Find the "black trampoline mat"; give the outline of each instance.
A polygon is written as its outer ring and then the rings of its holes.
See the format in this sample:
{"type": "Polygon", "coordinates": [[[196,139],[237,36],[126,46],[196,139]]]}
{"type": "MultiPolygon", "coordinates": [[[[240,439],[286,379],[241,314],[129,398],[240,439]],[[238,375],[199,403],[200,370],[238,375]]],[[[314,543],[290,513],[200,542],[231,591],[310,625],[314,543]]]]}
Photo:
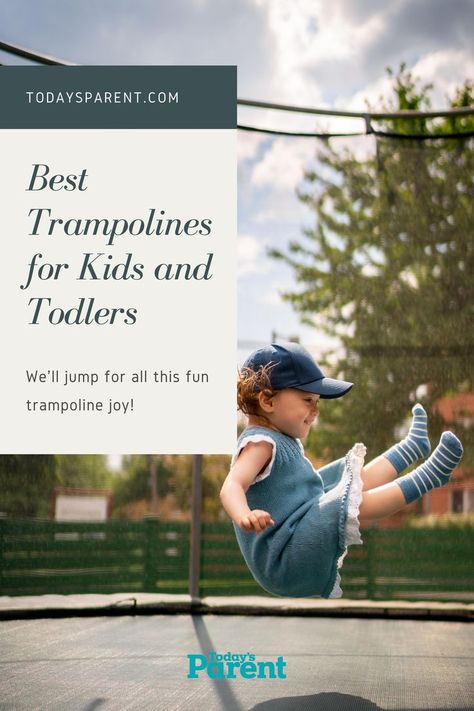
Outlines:
{"type": "Polygon", "coordinates": [[[473,627],[469,623],[456,622],[336,618],[154,615],[150,616],[102,617],[5,621],[0,624],[0,710],[5,711],[138,711],[155,710],[178,711],[251,710],[272,711],[315,709],[322,711],[374,711],[378,709],[417,710],[474,709],[473,627]],[[211,679],[206,676],[188,680],[188,654],[206,654],[210,651],[255,654],[257,660],[265,661],[284,656],[287,679],[211,679]]]}

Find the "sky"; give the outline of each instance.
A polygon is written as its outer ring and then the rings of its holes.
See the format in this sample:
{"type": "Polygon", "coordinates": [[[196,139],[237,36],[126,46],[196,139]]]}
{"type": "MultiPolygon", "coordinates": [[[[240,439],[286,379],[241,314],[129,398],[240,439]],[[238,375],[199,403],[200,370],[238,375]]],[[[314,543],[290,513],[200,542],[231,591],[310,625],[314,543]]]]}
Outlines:
{"type": "MultiPolygon", "coordinates": [[[[455,88],[474,75],[474,56],[471,48],[474,13],[474,0],[325,0],[175,0],[166,3],[153,0],[14,0],[0,0],[0,39],[74,63],[83,64],[233,64],[238,66],[238,94],[240,98],[323,108],[364,111],[368,102],[376,110],[380,96],[391,93],[386,67],[396,70],[403,61],[423,85],[433,81],[435,88],[430,97],[433,108],[446,108],[455,88]]],[[[285,249],[289,242],[300,238],[304,227],[314,226],[313,215],[299,201],[295,193],[302,180],[304,168],[313,160],[318,147],[317,140],[276,137],[238,132],[238,253],[239,257],[238,304],[239,357],[270,340],[274,332],[281,338],[296,336],[317,356],[335,344],[318,328],[301,325],[298,316],[281,297],[281,292],[298,288],[288,267],[268,257],[268,248],[285,249]]],[[[316,122],[313,117],[265,110],[239,109],[240,123],[290,130],[315,130],[360,131],[364,127],[361,120],[324,117],[316,122]]],[[[333,146],[349,148],[359,155],[366,155],[375,148],[371,136],[357,139],[333,139],[333,146]]],[[[23,63],[0,51],[0,63],[23,63]]]]}

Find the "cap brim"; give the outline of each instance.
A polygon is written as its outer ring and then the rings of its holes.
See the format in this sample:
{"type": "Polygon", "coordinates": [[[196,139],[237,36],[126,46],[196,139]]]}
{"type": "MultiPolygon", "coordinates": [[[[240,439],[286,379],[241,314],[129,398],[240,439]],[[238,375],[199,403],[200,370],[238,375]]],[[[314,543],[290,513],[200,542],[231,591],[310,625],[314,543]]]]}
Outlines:
{"type": "Polygon", "coordinates": [[[292,386],[294,388],[320,395],[322,399],[332,399],[341,397],[350,391],[353,386],[353,383],[324,377],[306,384],[297,386],[292,386]]]}

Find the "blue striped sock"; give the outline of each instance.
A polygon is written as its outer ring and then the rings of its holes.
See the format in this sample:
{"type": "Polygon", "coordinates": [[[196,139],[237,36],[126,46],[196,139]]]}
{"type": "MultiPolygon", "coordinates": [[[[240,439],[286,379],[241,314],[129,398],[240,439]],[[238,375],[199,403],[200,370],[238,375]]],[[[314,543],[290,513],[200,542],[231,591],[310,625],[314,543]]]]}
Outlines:
{"type": "Polygon", "coordinates": [[[443,433],[439,444],[430,457],[412,472],[398,479],[396,483],[400,486],[407,503],[411,503],[432,489],[442,486],[449,482],[453,470],[459,463],[462,457],[463,449],[461,442],[453,433],[448,431],[443,433]]]}
{"type": "Polygon", "coordinates": [[[418,459],[427,457],[431,450],[431,445],[428,437],[427,426],[427,415],[422,405],[418,403],[412,409],[413,417],[411,426],[407,436],[402,441],[385,452],[383,456],[389,460],[399,474],[409,466],[417,461],[418,459]]]}

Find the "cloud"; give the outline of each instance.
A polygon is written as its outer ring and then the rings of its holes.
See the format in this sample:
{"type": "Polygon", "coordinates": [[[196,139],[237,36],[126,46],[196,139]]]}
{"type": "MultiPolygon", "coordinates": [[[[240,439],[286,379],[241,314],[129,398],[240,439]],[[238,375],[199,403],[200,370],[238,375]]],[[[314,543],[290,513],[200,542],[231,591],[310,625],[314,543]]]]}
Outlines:
{"type": "MultiPolygon", "coordinates": [[[[280,101],[284,98],[305,105],[328,106],[328,100],[335,92],[331,82],[337,80],[342,85],[351,85],[352,77],[366,49],[384,29],[384,12],[366,12],[364,16],[354,17],[346,12],[344,2],[334,2],[328,3],[323,0],[260,0],[259,4],[266,8],[268,27],[275,45],[272,88],[274,94],[280,101]]],[[[361,78],[359,74],[358,85],[361,78]]]]}
{"type": "MultiPolygon", "coordinates": [[[[362,22],[372,15],[379,13],[384,12],[383,4],[378,0],[332,0],[331,5],[333,12],[352,21],[351,24],[357,24],[362,22]]],[[[393,0],[393,2],[397,2],[400,0],[393,0]]],[[[387,3],[385,9],[387,9],[387,3]]]]}
{"type": "Polygon", "coordinates": [[[251,160],[255,158],[259,148],[268,138],[268,137],[262,134],[248,132],[246,131],[241,131],[238,133],[237,152],[238,161],[242,162],[247,160],[251,160]]]}
{"type": "Polygon", "coordinates": [[[320,101],[322,97],[321,85],[314,82],[308,82],[307,72],[322,62],[343,61],[352,61],[383,27],[383,17],[381,12],[366,15],[362,23],[360,17],[357,22],[344,11],[344,3],[328,3],[323,0],[260,0],[259,4],[266,8],[268,26],[276,44],[274,77],[273,82],[283,89],[288,97],[305,97],[305,104],[309,101],[320,101]]]}
{"type": "Polygon", "coordinates": [[[433,108],[442,108],[447,105],[447,98],[451,100],[454,96],[455,90],[463,84],[466,77],[474,77],[474,56],[467,50],[448,49],[430,53],[422,57],[414,66],[412,71],[415,77],[419,77],[424,83],[433,82],[434,87],[431,93],[433,108]]]}
{"type": "Polygon", "coordinates": [[[385,28],[374,37],[365,54],[364,61],[365,66],[383,67],[389,64],[396,70],[400,62],[405,60],[412,66],[422,55],[451,48],[470,51],[472,43],[472,33],[471,29],[474,25],[474,5],[471,0],[452,0],[448,3],[443,0],[406,0],[391,4],[386,17],[385,28]]]}
{"type": "MultiPolygon", "coordinates": [[[[403,60],[412,68],[425,54],[457,50],[472,55],[470,29],[474,24],[474,3],[470,0],[453,0],[447,4],[444,0],[394,0],[390,3],[381,3],[374,0],[332,0],[330,4],[319,0],[259,0],[258,5],[266,10],[268,30],[274,43],[274,64],[270,86],[275,101],[292,101],[300,105],[345,108],[353,95],[363,93],[363,87],[384,80],[385,67],[390,66],[396,71],[403,60]]],[[[299,124],[304,131],[309,124],[306,117],[280,114],[293,129],[299,124]]],[[[317,119],[333,130],[339,119],[317,119]]],[[[461,64],[456,69],[456,75],[465,77],[468,69],[461,64]]],[[[260,116],[274,125],[277,116],[260,116]]],[[[356,109],[364,110],[363,97],[356,109]]]]}
{"type": "MultiPolygon", "coordinates": [[[[433,109],[442,109],[448,107],[448,99],[453,98],[456,88],[461,86],[464,82],[466,77],[474,77],[474,58],[468,50],[456,49],[447,49],[425,54],[413,64],[410,70],[415,80],[418,80],[420,87],[428,83],[433,83],[433,90],[429,92],[433,109]]],[[[374,110],[379,110],[387,106],[389,98],[394,98],[393,81],[387,74],[378,78],[353,94],[346,105],[349,110],[364,110],[367,104],[374,110]],[[385,101],[380,101],[383,96],[385,101]]]]}
{"type": "Polygon", "coordinates": [[[266,247],[264,238],[255,237],[247,234],[238,235],[237,244],[238,278],[240,279],[251,274],[261,274],[269,271],[271,267],[265,253],[266,247]]]}
{"type": "Polygon", "coordinates": [[[3,39],[74,62],[88,64],[234,64],[239,66],[239,80],[246,76],[247,91],[258,97],[268,84],[268,77],[272,74],[273,44],[266,22],[266,13],[252,0],[175,0],[171,2],[157,2],[153,0],[107,0],[72,3],[61,0],[15,0],[15,3],[0,3],[0,23],[3,39]]]}
{"type": "Polygon", "coordinates": [[[282,137],[274,140],[259,162],[254,166],[251,176],[251,183],[257,187],[271,186],[274,190],[283,191],[294,191],[299,182],[303,179],[304,168],[305,164],[314,152],[314,143],[311,147],[311,142],[282,137]]]}
{"type": "Polygon", "coordinates": [[[272,286],[264,292],[263,291],[260,301],[264,304],[274,306],[280,306],[283,300],[281,295],[285,290],[278,284],[272,286]]]}
{"type": "MultiPolygon", "coordinates": [[[[0,3],[0,24],[5,39],[76,62],[90,64],[238,64],[239,95],[246,97],[299,105],[344,108],[352,96],[383,77],[385,67],[390,64],[395,70],[404,59],[411,68],[427,54],[458,50],[467,55],[472,52],[470,30],[474,23],[474,3],[470,0],[393,0],[385,3],[375,0],[255,0],[176,0],[172,3],[158,3],[153,0],[103,0],[99,3],[88,0],[78,3],[65,3],[61,0],[17,0],[13,3],[0,3]]],[[[307,129],[336,126],[337,119],[318,119],[301,115],[251,110],[241,115],[261,125],[307,129]]],[[[254,155],[247,153],[255,144],[244,143],[244,158],[254,155]]],[[[455,68],[457,77],[463,73],[463,64],[455,68]]]]}

